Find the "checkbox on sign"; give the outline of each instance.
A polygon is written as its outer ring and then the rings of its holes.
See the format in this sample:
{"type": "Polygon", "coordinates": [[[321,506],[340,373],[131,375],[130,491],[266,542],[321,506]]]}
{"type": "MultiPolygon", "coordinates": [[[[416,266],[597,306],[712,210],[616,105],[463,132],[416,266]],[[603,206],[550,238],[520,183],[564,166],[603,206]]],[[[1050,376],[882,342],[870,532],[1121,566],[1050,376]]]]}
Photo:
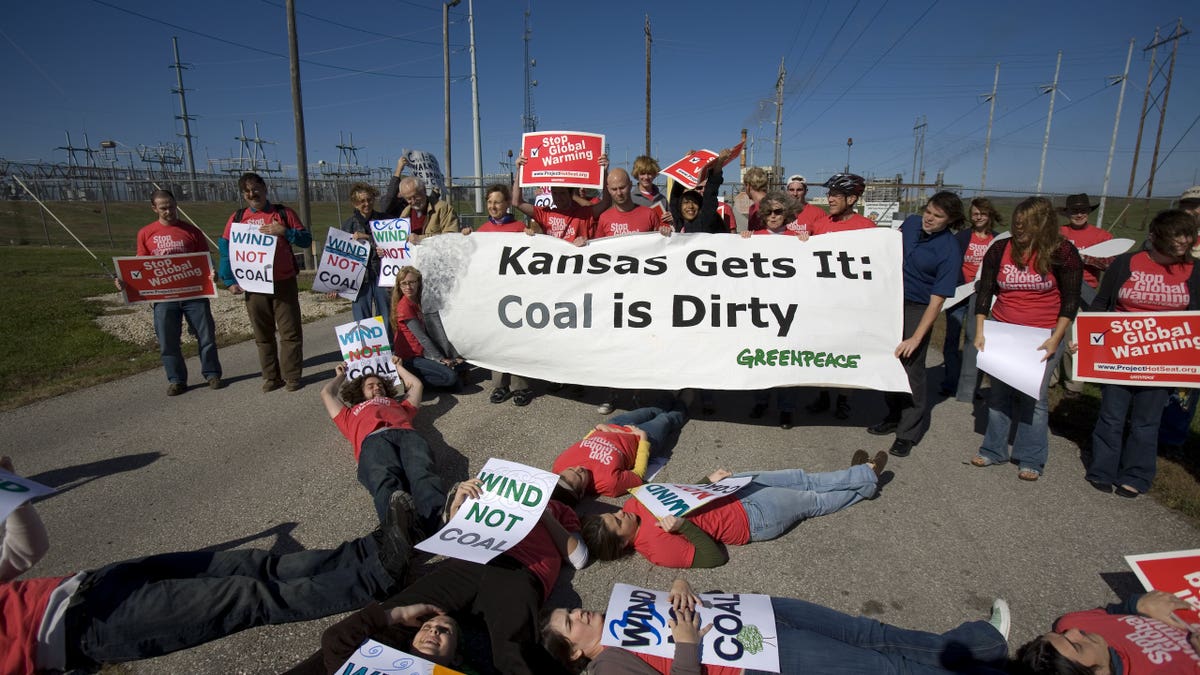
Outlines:
{"type": "Polygon", "coordinates": [[[1102,333],[1090,333],[1090,345],[1095,346],[1103,346],[1105,333],[1101,332],[1102,333]]]}

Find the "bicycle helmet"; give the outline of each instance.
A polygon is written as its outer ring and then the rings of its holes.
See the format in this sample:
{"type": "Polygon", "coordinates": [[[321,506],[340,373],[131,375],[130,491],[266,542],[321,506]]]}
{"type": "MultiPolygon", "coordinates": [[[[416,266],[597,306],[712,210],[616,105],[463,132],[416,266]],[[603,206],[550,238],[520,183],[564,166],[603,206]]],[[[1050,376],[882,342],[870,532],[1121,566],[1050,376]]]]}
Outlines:
{"type": "Polygon", "coordinates": [[[844,173],[833,174],[823,185],[829,192],[851,195],[861,196],[864,192],[866,187],[864,178],[856,174],[844,173]]]}

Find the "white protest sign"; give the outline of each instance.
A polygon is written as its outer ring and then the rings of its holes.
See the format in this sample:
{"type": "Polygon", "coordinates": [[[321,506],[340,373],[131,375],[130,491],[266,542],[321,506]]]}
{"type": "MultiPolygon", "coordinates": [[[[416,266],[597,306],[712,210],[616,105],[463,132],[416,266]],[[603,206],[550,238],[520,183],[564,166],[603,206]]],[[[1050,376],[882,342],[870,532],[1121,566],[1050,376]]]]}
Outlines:
{"type": "Polygon", "coordinates": [[[374,374],[387,377],[397,384],[402,383],[391,359],[393,354],[383,318],[379,315],[359,321],[336,326],[335,331],[342,357],[347,367],[346,378],[351,379],[364,375],[374,374]]]}
{"type": "Polygon", "coordinates": [[[1080,255],[1095,258],[1108,258],[1117,256],[1126,252],[1135,244],[1134,240],[1125,238],[1114,238],[1079,250],[1080,255]]]}
{"type": "Polygon", "coordinates": [[[551,237],[433,237],[414,249],[415,264],[419,269],[445,272],[445,288],[435,288],[426,273],[422,306],[437,306],[449,337],[464,357],[481,367],[529,377],[584,385],[659,389],[700,388],[757,390],[776,386],[825,385],[908,392],[908,380],[893,350],[902,338],[901,233],[880,228],[828,234],[803,242],[793,237],[732,237],[722,234],[635,235],[591,241],[583,248],[551,237]],[[577,349],[581,343],[605,345],[580,360],[577,349]]]}
{"type": "MultiPolygon", "coordinates": [[[[982,264],[977,268],[975,278],[957,287],[954,296],[946,300],[942,307],[942,311],[946,311],[969,298],[975,291],[975,284],[980,278],[982,271],[982,264]]],[[[996,236],[988,245],[988,249],[1000,242],[1011,237],[1011,232],[1005,232],[996,236]]],[[[974,320],[974,317],[968,317],[968,320],[974,320]]]]}
{"type": "Polygon", "coordinates": [[[416,545],[419,550],[484,564],[519,543],[536,525],[550,498],[551,493],[558,480],[558,475],[515,462],[493,458],[485,464],[478,477],[482,482],[482,495],[480,499],[467,499],[454,516],[438,533],[416,545]]]}
{"type": "Polygon", "coordinates": [[[462,675],[457,671],[368,639],[356,649],[349,659],[334,672],[345,675],[378,675],[382,674],[395,675],[462,675]]]}
{"type": "MultiPolygon", "coordinates": [[[[700,660],[704,664],[780,673],[778,644],[774,610],[769,595],[722,593],[717,594],[699,594],[703,604],[698,608],[701,625],[713,624],[702,642],[700,660]]],[[[618,582],[614,587],[605,616],[601,644],[646,654],[674,658],[675,648],[667,622],[672,613],[667,592],[649,590],[618,582]]]]}
{"type": "Polygon", "coordinates": [[[1038,349],[1051,335],[1051,329],[1037,328],[990,320],[985,320],[983,333],[985,340],[984,349],[978,353],[977,362],[978,368],[999,379],[1015,389],[1035,399],[1040,398],[1040,391],[1046,365],[1042,360],[1047,353],[1038,349]]]}
{"type": "Polygon", "coordinates": [[[370,221],[372,236],[381,258],[381,262],[378,287],[394,287],[396,283],[396,276],[399,269],[411,263],[411,252],[409,246],[409,240],[411,232],[411,221],[407,218],[390,219],[370,221]]]}
{"type": "Polygon", "coordinates": [[[55,489],[0,469],[0,521],[4,520],[14,510],[29,500],[54,493],[55,489]]]}
{"type": "Polygon", "coordinates": [[[273,294],[273,277],[274,259],[277,237],[273,235],[260,233],[258,224],[233,223],[230,228],[230,237],[229,248],[231,269],[237,285],[244,291],[267,294],[273,294]]]}
{"type": "Polygon", "coordinates": [[[408,161],[408,166],[412,168],[416,178],[420,180],[429,188],[434,189],[441,193],[445,193],[445,182],[443,174],[437,159],[433,154],[418,150],[407,150],[404,155],[408,161]]]}
{"type": "Polygon", "coordinates": [[[313,291],[336,293],[345,299],[354,300],[357,296],[362,282],[371,245],[369,240],[356,241],[351,234],[336,228],[330,228],[313,283],[313,291]]]}
{"type": "Polygon", "coordinates": [[[716,483],[698,484],[649,483],[633,488],[629,492],[645,506],[656,518],[661,519],[671,515],[681,517],[712,501],[734,494],[753,480],[752,476],[726,478],[716,483]]]}

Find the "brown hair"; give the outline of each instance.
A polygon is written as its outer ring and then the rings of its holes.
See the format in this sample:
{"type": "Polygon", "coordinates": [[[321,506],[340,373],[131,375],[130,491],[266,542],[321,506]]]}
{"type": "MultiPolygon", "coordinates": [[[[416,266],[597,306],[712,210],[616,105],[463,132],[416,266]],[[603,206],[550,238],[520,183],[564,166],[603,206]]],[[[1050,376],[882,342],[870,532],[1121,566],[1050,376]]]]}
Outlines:
{"type": "Polygon", "coordinates": [[[755,167],[751,167],[745,171],[743,178],[745,185],[756,190],[765,190],[769,181],[768,173],[761,167],[755,167]]]}
{"type": "Polygon", "coordinates": [[[944,212],[948,219],[948,228],[955,232],[963,228],[965,220],[962,201],[956,193],[949,191],[941,191],[936,193],[928,200],[927,205],[932,204],[944,212]]]}
{"type": "Polygon", "coordinates": [[[546,607],[541,613],[539,619],[539,631],[541,645],[550,655],[570,672],[575,674],[583,672],[588,662],[587,658],[572,659],[571,654],[576,648],[568,638],[550,626],[551,617],[556,608],[546,607]]]}
{"type": "Polygon", "coordinates": [[[1018,266],[1023,268],[1028,265],[1030,256],[1034,256],[1033,268],[1039,274],[1044,276],[1049,272],[1052,259],[1062,240],[1059,228],[1057,215],[1051,200],[1043,197],[1029,197],[1018,204],[1013,213],[1014,227],[1018,226],[1029,231],[1030,241],[1027,247],[1022,247],[1016,240],[1015,231],[1011,245],[1012,259],[1018,266]]]}
{"type": "MultiPolygon", "coordinates": [[[[399,268],[396,274],[395,283],[393,288],[391,302],[391,312],[393,319],[396,315],[396,310],[401,297],[403,297],[400,284],[403,279],[410,274],[414,275],[420,285],[419,288],[423,288],[422,275],[418,269],[410,265],[399,268]]],[[[418,293],[418,306],[420,298],[418,293]]]]}
{"type": "Polygon", "coordinates": [[[168,198],[176,202],[176,198],[170,190],[162,189],[155,189],[150,196],[150,201],[152,205],[159,198],[168,198]]]}
{"type": "Polygon", "coordinates": [[[397,389],[388,377],[373,373],[368,373],[344,382],[339,391],[339,395],[343,401],[352,406],[363,403],[366,399],[363,389],[367,379],[373,377],[379,379],[388,398],[395,398],[399,395],[397,389]]]}
{"type": "Polygon", "coordinates": [[[600,516],[593,515],[583,519],[581,529],[581,535],[591,555],[596,558],[603,561],[614,560],[622,556],[626,550],[626,542],[617,534],[605,526],[600,516]]]}
{"type": "Polygon", "coordinates": [[[351,200],[356,193],[365,193],[372,201],[376,200],[379,194],[378,190],[374,186],[361,182],[355,182],[350,188],[348,194],[351,200]]]}
{"type": "Polygon", "coordinates": [[[1149,224],[1149,232],[1152,248],[1162,254],[1167,254],[1163,247],[1179,236],[1184,235],[1189,236],[1189,252],[1186,258],[1190,258],[1190,249],[1195,246],[1197,239],[1197,226],[1196,219],[1188,212],[1178,209],[1160,211],[1149,224]]]}
{"type": "Polygon", "coordinates": [[[258,174],[254,172],[246,172],[241,175],[238,180],[238,185],[239,191],[245,191],[249,183],[254,182],[260,183],[265,187],[266,185],[265,180],[258,174]]]}
{"type": "Polygon", "coordinates": [[[989,228],[993,230],[1002,225],[1003,220],[1001,215],[989,198],[985,197],[976,197],[971,200],[970,205],[988,216],[989,222],[989,228]]]}
{"type": "Polygon", "coordinates": [[[794,219],[797,211],[797,203],[788,193],[781,191],[773,191],[766,194],[759,203],[759,218],[765,228],[765,206],[769,203],[778,203],[782,205],[785,210],[785,223],[789,222],[794,219]]]}
{"type": "Polygon", "coordinates": [[[489,196],[494,193],[500,193],[503,197],[505,201],[512,201],[511,190],[507,185],[497,183],[492,185],[487,188],[485,195],[489,196]]]}
{"type": "Polygon", "coordinates": [[[660,171],[660,166],[654,158],[643,154],[635,159],[632,168],[632,173],[635,177],[641,174],[646,173],[657,175],[660,171]]]}

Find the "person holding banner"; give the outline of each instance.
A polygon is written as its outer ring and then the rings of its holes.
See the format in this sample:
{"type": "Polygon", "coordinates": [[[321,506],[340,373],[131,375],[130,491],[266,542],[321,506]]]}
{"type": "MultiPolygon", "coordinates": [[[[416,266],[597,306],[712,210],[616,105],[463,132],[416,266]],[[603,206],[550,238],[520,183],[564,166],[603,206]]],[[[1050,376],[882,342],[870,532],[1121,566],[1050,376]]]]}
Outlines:
{"type": "MultiPolygon", "coordinates": [[[[538,523],[522,541],[485,564],[453,558],[443,560],[405,589],[382,602],[382,609],[389,612],[396,607],[431,606],[449,614],[464,613],[483,620],[488,629],[494,668],[505,675],[539,675],[564,671],[537,643],[536,630],[540,609],[556,583],[565,559],[576,569],[582,569],[588,561],[587,549],[578,534],[579,522],[574,512],[563,503],[551,500],[546,506],[538,523]]],[[[482,481],[477,478],[463,481],[454,487],[452,502],[443,517],[448,522],[467,501],[477,499],[482,495],[482,481]]],[[[411,644],[412,630],[401,625],[388,625],[361,636],[401,649],[411,644]]],[[[360,615],[373,611],[369,606],[360,615]]],[[[316,654],[305,662],[320,658],[316,654]]]]}
{"type": "Polygon", "coordinates": [[[798,233],[811,233],[813,223],[826,216],[826,212],[813,204],[808,203],[806,199],[807,191],[807,184],[804,176],[797,174],[788,177],[786,184],[786,191],[796,203],[798,211],[794,220],[788,224],[788,228],[798,233]]]}
{"type": "Polygon", "coordinates": [[[613,497],[624,496],[630,488],[642,485],[651,454],[664,454],[669,439],[680,431],[687,419],[686,409],[681,401],[669,410],[659,407],[640,408],[615,416],[605,424],[598,424],[584,439],[565,450],[555,459],[551,470],[559,475],[559,486],[566,490],[576,502],[585,496],[597,494],[613,497]]]}
{"type": "MultiPolygon", "coordinates": [[[[68,576],[13,580],[33,566],[49,548],[44,526],[28,504],[12,512],[0,528],[0,626],[0,673],[29,673],[47,671],[98,670],[102,664],[150,658],[197,646],[252,627],[316,619],[348,611],[394,592],[408,573],[411,545],[408,538],[409,504],[400,499],[393,503],[387,522],[368,536],[349,541],[332,550],[308,550],[280,555],[252,549],[166,553],[108,565],[68,576]]],[[[11,459],[0,457],[0,468],[12,471],[11,459]]]]}
{"type": "MultiPolygon", "coordinates": [[[[944,396],[955,395],[957,400],[972,403],[976,394],[978,375],[976,363],[977,353],[974,346],[975,328],[975,294],[971,294],[968,299],[946,312],[946,333],[943,349],[945,375],[940,393],[944,396]],[[960,353],[959,344],[960,336],[965,333],[960,353]]],[[[964,255],[960,282],[974,284],[985,253],[996,237],[995,228],[1002,225],[1002,216],[987,197],[977,197],[971,200],[970,213],[971,227],[962,229],[956,236],[964,255]]]]}
{"type": "MultiPolygon", "coordinates": [[[[830,177],[823,185],[828,191],[828,214],[812,223],[810,227],[812,235],[863,229],[873,229],[877,226],[875,222],[856,212],[855,206],[865,192],[866,184],[864,178],[856,174],[838,173],[830,177]]],[[[801,234],[801,240],[806,238],[801,234]]]]}
{"type": "MultiPolygon", "coordinates": [[[[949,673],[1002,673],[1007,661],[1007,638],[1011,623],[1007,602],[995,600],[989,620],[968,621],[942,634],[899,628],[868,617],[854,616],[799,599],[771,597],[781,671],[784,675],[835,673],[942,675],[949,673]]],[[[603,613],[577,609],[556,609],[543,614],[540,629],[542,643],[546,650],[575,673],[585,668],[593,675],[680,675],[686,673],[710,675],[758,675],[761,671],[701,663],[700,646],[713,624],[701,628],[700,613],[701,601],[688,582],[680,577],[673,582],[668,596],[673,616],[667,621],[675,646],[673,659],[602,645],[603,634],[609,622],[603,613]]]]}
{"type": "MultiPolygon", "coordinates": [[[[215,334],[215,324],[208,298],[188,299],[153,303],[154,326],[160,349],[161,359],[169,382],[167,396],[181,395],[186,389],[188,377],[186,363],[181,350],[182,321],[186,320],[190,330],[197,338],[202,375],[211,389],[222,389],[222,368],[219,360],[215,334]]],[[[136,247],[136,256],[157,256],[190,253],[211,253],[202,231],[194,225],[179,219],[176,199],[171,191],[159,189],[151,193],[151,205],[158,218],[138,231],[136,247]]],[[[123,282],[117,278],[116,283],[118,290],[123,289],[123,282]]]]}
{"type": "Polygon", "coordinates": [[[964,221],[962,202],[955,193],[943,191],[933,195],[926,204],[922,216],[911,216],[902,223],[904,296],[903,317],[903,339],[895,351],[907,374],[911,393],[884,392],[888,411],[885,420],[867,429],[870,434],[881,435],[895,431],[895,439],[889,451],[893,455],[904,458],[921,439],[929,420],[929,408],[926,392],[926,373],[925,358],[934,324],[946,298],[954,295],[962,264],[962,251],[950,230],[960,227],[964,221]]]}
{"type": "Polygon", "coordinates": [[[751,201],[748,211],[748,224],[747,229],[752,231],[764,228],[758,214],[759,202],[766,196],[769,185],[769,176],[765,169],[756,166],[746,169],[743,175],[744,191],[751,201]]]}
{"type": "Polygon", "coordinates": [[[399,195],[409,204],[401,212],[399,217],[410,219],[411,234],[409,240],[413,244],[418,244],[424,237],[453,232],[460,232],[458,217],[447,199],[439,199],[435,202],[428,197],[425,184],[419,178],[405,177],[399,181],[399,195]]]}
{"type": "MultiPolygon", "coordinates": [[[[536,221],[532,221],[527,225],[515,219],[510,212],[512,201],[510,190],[508,186],[501,184],[495,184],[488,187],[486,193],[486,208],[489,216],[487,221],[474,231],[481,232],[499,232],[537,234],[542,232],[541,227],[536,221]]],[[[471,232],[471,228],[462,229],[465,235],[471,232]]]]}
{"type": "Polygon", "coordinates": [[[378,191],[372,186],[362,182],[351,185],[349,197],[354,210],[341,227],[343,231],[352,235],[356,241],[366,241],[370,243],[366,269],[357,295],[352,304],[352,312],[355,320],[359,321],[376,316],[382,316],[388,334],[392,335],[389,290],[378,285],[381,262],[380,255],[373,242],[370,220],[386,219],[386,215],[374,210],[373,206],[378,196],[378,191]]]}
{"type": "Polygon", "coordinates": [[[674,182],[671,191],[669,214],[671,218],[668,222],[673,223],[675,231],[685,233],[727,233],[728,228],[717,212],[719,207],[718,193],[723,181],[723,166],[728,162],[733,150],[727,147],[705,166],[694,189],[684,190],[682,183],[674,182]]]}
{"type": "Polygon", "coordinates": [[[425,439],[414,430],[412,422],[419,411],[423,388],[421,381],[401,364],[398,357],[393,357],[397,372],[405,388],[403,400],[397,400],[398,393],[389,378],[368,373],[347,381],[345,364],[335,366],[335,377],[321,388],[321,397],[328,413],[339,430],[352,444],[358,467],[358,480],[371,494],[380,522],[385,520],[393,494],[399,491],[411,495],[422,532],[433,532],[438,528],[446,494],[434,465],[433,453],[425,439]]]}
{"type": "Polygon", "coordinates": [[[259,226],[259,233],[276,236],[272,271],[273,293],[244,292],[246,308],[255,338],[263,379],[262,389],[266,393],[285,386],[288,392],[302,389],[303,334],[296,266],[291,246],[303,248],[311,246],[311,234],[292,209],[269,202],[265,181],[258,173],[246,172],[237,181],[247,207],[239,209],[230,216],[218,245],[221,254],[220,275],[222,281],[235,296],[244,293],[234,276],[230,259],[230,232],[234,223],[247,223],[259,226]],[[279,344],[275,344],[278,330],[279,344]]]}
{"type": "Polygon", "coordinates": [[[422,383],[430,386],[447,389],[453,389],[461,386],[458,374],[470,368],[445,335],[438,313],[425,314],[421,308],[422,279],[420,271],[411,266],[404,266],[398,272],[392,298],[395,335],[393,342],[394,353],[402,360],[404,367],[416,373],[422,383]]]}
{"type": "MultiPolygon", "coordinates": [[[[522,168],[529,160],[523,155],[516,159],[517,170],[514,175],[511,193],[513,206],[535,221],[542,227],[545,234],[579,245],[585,244],[599,215],[611,206],[611,198],[605,190],[602,199],[593,204],[589,201],[580,202],[575,199],[580,194],[581,188],[570,188],[559,185],[553,185],[549,188],[553,204],[549,209],[523,201],[520,179],[522,168]]],[[[606,154],[601,154],[598,161],[603,175],[608,170],[608,159],[606,154]]]]}
{"type": "Polygon", "coordinates": [[[632,184],[629,174],[623,169],[617,168],[608,173],[606,180],[606,190],[611,200],[612,206],[600,214],[590,238],[594,239],[620,235],[658,231],[668,237],[672,231],[671,227],[662,223],[658,211],[635,203],[631,195],[632,184]]]}
{"type": "MultiPolygon", "coordinates": [[[[1104,277],[1090,310],[1102,312],[1153,312],[1194,311],[1200,308],[1200,268],[1191,256],[1191,249],[1197,240],[1196,224],[1191,215],[1180,209],[1159,212],[1149,225],[1149,249],[1123,254],[1114,260],[1104,277]]],[[[1155,476],[1160,422],[1172,387],[1106,383],[1101,386],[1100,410],[1092,438],[1092,454],[1085,479],[1098,490],[1132,499],[1149,490],[1155,476]],[[1130,430],[1122,443],[1127,416],[1130,430]]]]}
{"type": "Polygon", "coordinates": [[[969,461],[973,466],[983,467],[1010,462],[1008,439],[1015,406],[1017,413],[1017,428],[1010,455],[1020,466],[1018,479],[1035,482],[1042,474],[1048,453],[1048,384],[1065,346],[1063,340],[1079,306],[1083,263],[1075,247],[1060,234],[1052,201],[1041,197],[1030,197],[1018,204],[1013,214],[1012,237],[991,247],[984,256],[976,300],[976,349],[982,353],[985,348],[984,321],[990,312],[993,320],[1051,330],[1051,335],[1037,348],[1045,353],[1042,360],[1045,364],[1038,400],[1022,393],[997,377],[993,377],[988,405],[988,423],[980,451],[969,461]]]}
{"type": "Polygon", "coordinates": [[[876,494],[879,477],[887,463],[887,454],[879,451],[870,462],[867,452],[860,450],[854,453],[851,468],[832,472],[810,473],[797,469],[733,474],[721,468],[705,478],[705,482],[713,483],[728,477],[753,476],[753,481],[729,497],[717,500],[681,517],[671,516],[659,520],[636,498],[627,499],[620,512],[586,517],[583,522],[582,535],[591,555],[600,560],[613,560],[633,549],[655,565],[679,568],[704,568],[721,566],[729,559],[718,543],[738,545],[775,539],[804,519],[835,513],[876,494]]]}
{"type": "Polygon", "coordinates": [[[1145,594],[1134,595],[1123,602],[1111,604],[1106,607],[1066,614],[1055,622],[1053,629],[1017,649],[1015,662],[1009,671],[1015,675],[1150,675],[1194,675],[1200,668],[1200,633],[1193,631],[1174,611],[1194,609],[1183,600],[1169,593],[1155,590],[1145,594]]]}

